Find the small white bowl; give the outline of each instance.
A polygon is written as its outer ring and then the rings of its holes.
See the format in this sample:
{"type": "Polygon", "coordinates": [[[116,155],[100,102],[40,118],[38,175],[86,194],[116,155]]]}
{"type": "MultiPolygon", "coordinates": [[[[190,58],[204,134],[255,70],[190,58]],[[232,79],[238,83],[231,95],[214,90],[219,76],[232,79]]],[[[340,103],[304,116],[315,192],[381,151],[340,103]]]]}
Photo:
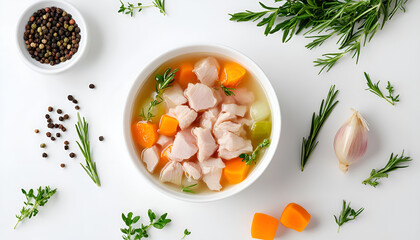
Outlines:
{"type": "Polygon", "coordinates": [[[16,32],[16,38],[19,52],[22,58],[27,65],[34,70],[39,72],[48,74],[57,73],[67,70],[78,62],[82,56],[85,50],[88,38],[88,30],[84,19],[79,11],[72,5],[64,1],[51,1],[47,0],[45,1],[38,1],[29,6],[22,14],[18,22],[16,32]],[[24,35],[26,25],[33,13],[38,10],[44,8],[53,6],[60,8],[72,15],[72,17],[76,22],[81,30],[80,33],[81,37],[78,50],[71,59],[59,64],[52,66],[49,64],[43,64],[33,59],[27,50],[25,42],[23,37],[24,35]]]}
{"type": "Polygon", "coordinates": [[[161,55],[152,61],[142,70],[131,88],[126,101],[123,120],[123,129],[126,143],[129,153],[134,164],[146,181],[161,192],[171,197],[185,201],[198,202],[205,202],[219,200],[236,194],[248,187],[259,178],[271,161],[273,157],[279,142],[281,127],[281,117],[278,99],[269,80],[259,66],[250,59],[241,53],[231,48],[219,45],[209,44],[193,45],[177,48],[161,55]],[[254,75],[255,79],[260,83],[264,90],[268,99],[271,108],[272,124],[271,143],[265,152],[264,156],[260,159],[256,166],[244,181],[219,192],[214,192],[199,194],[188,194],[172,189],[159,181],[147,171],[136,152],[130,129],[134,102],[146,79],[160,66],[169,60],[185,54],[191,53],[205,53],[221,55],[234,60],[243,66],[254,75]]]}

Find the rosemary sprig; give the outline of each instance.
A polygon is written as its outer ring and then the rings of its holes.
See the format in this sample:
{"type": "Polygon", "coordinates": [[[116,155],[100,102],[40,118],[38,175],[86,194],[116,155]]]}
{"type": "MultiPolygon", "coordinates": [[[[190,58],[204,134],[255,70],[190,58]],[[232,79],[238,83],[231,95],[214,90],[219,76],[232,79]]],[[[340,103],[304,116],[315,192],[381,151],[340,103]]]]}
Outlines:
{"type": "Polygon", "coordinates": [[[187,186],[182,185],[181,191],[183,192],[194,193],[196,192],[190,189],[194,187],[198,185],[196,184],[198,183],[187,186]]]}
{"type": "Polygon", "coordinates": [[[338,228],[337,232],[339,232],[341,226],[345,223],[353,220],[364,211],[364,208],[360,208],[360,209],[356,211],[350,207],[350,201],[347,206],[345,199],[344,201],[343,199],[343,203],[341,212],[338,218],[335,214],[334,217],[336,222],[338,226],[338,228]]]}
{"type": "Polygon", "coordinates": [[[394,157],[394,153],[391,153],[390,159],[389,160],[385,167],[379,170],[372,169],[371,173],[369,178],[365,179],[362,183],[366,185],[368,184],[374,187],[375,187],[379,184],[378,179],[383,178],[388,178],[389,171],[390,172],[391,172],[401,168],[405,168],[409,166],[407,165],[402,165],[409,162],[413,160],[408,156],[404,156],[404,149],[399,157],[397,153],[394,157]]]}
{"type": "Polygon", "coordinates": [[[153,108],[163,102],[162,93],[168,88],[172,86],[171,84],[175,81],[174,76],[175,78],[175,73],[180,69],[176,69],[172,71],[171,72],[171,68],[167,68],[163,75],[159,74],[155,74],[156,86],[156,91],[155,89],[156,94],[154,98],[150,103],[146,111],[143,108],[140,114],[144,121],[150,121],[150,119],[155,116],[152,113],[153,108]]]}
{"type": "Polygon", "coordinates": [[[140,12],[145,8],[151,7],[155,7],[159,9],[160,12],[164,15],[166,15],[165,6],[165,0],[154,0],[152,5],[144,5],[140,2],[137,3],[137,7],[136,5],[129,2],[127,2],[127,6],[120,0],[121,4],[120,8],[118,11],[118,13],[129,14],[132,18],[133,16],[135,11],[140,12]]]}
{"type": "Polygon", "coordinates": [[[171,219],[166,219],[167,215],[167,213],[164,214],[157,220],[156,214],[150,209],[148,211],[148,215],[150,222],[148,225],[143,225],[142,223],[140,228],[137,228],[132,225],[136,224],[140,219],[140,216],[135,216],[133,219],[133,213],[129,212],[126,217],[123,212],[122,214],[122,218],[124,222],[128,228],[122,228],[120,229],[123,234],[125,234],[121,237],[125,240],[139,240],[143,238],[148,238],[149,234],[148,233],[148,229],[152,226],[157,229],[161,229],[165,227],[170,221],[171,223],[171,219]]]}
{"type": "Polygon", "coordinates": [[[180,239],[183,239],[187,236],[191,234],[190,230],[189,232],[188,229],[185,229],[184,232],[184,234],[182,238],[180,239]]]}
{"type": "Polygon", "coordinates": [[[35,190],[31,189],[28,191],[21,189],[22,193],[26,196],[26,200],[24,203],[25,206],[21,208],[20,215],[15,215],[18,220],[18,221],[14,227],[15,230],[17,226],[23,219],[27,218],[31,219],[29,218],[35,217],[38,213],[39,212],[38,207],[40,206],[44,206],[52,196],[56,193],[57,189],[53,189],[53,190],[48,186],[47,185],[44,189],[40,186],[37,190],[37,194],[35,195],[34,196],[34,191],[35,190]]]}
{"type": "Polygon", "coordinates": [[[313,41],[305,46],[309,49],[320,46],[329,39],[335,37],[339,38],[337,43],[339,52],[325,54],[320,58],[314,61],[315,65],[322,67],[320,71],[329,70],[335,65],[338,60],[349,53],[352,53],[353,58],[356,57],[356,64],[358,61],[362,46],[372,39],[376,32],[384,27],[385,23],[393,17],[398,10],[406,11],[404,7],[407,0],[347,0],[343,1],[335,0],[275,0],[275,2],[282,2],[282,5],[278,7],[269,7],[260,2],[260,4],[263,10],[258,12],[248,11],[231,14],[230,20],[239,22],[248,21],[258,21],[257,27],[265,26],[264,35],[274,34],[279,31],[283,32],[282,42],[288,42],[293,36],[303,32],[305,36],[313,41]]]}
{"type": "Polygon", "coordinates": [[[88,138],[88,124],[85,119],[86,118],[81,119],[79,112],[78,114],[78,121],[75,125],[77,133],[79,137],[80,141],[76,141],[84,157],[86,162],[86,166],[83,166],[82,162],[80,164],[89,176],[97,186],[101,186],[100,180],[98,175],[96,166],[96,162],[93,161],[91,157],[90,146],[90,142],[88,138]]]}
{"type": "Polygon", "coordinates": [[[382,98],[388,102],[392,105],[395,105],[396,102],[399,102],[399,95],[395,96],[396,97],[393,96],[394,90],[394,88],[388,80],[388,83],[386,88],[388,91],[388,96],[384,96],[379,86],[380,81],[379,80],[376,84],[372,83],[370,76],[365,72],[364,73],[365,77],[367,81],[367,86],[369,87],[365,90],[368,90],[373,93],[382,98]]]}
{"type": "Polygon", "coordinates": [[[301,171],[303,171],[306,164],[311,154],[318,144],[317,137],[322,127],[335,107],[339,101],[335,100],[337,95],[339,91],[335,89],[335,85],[330,87],[330,89],[327,98],[322,100],[320,108],[318,115],[314,112],[312,116],[311,127],[308,138],[303,138],[301,152],[301,171]]]}
{"type": "Polygon", "coordinates": [[[256,163],[256,159],[261,149],[268,147],[270,144],[270,139],[264,139],[255,149],[251,154],[249,154],[243,153],[238,156],[243,159],[241,160],[244,162],[246,162],[246,165],[250,165],[254,162],[255,165],[256,163]]]}
{"type": "Polygon", "coordinates": [[[236,88],[231,88],[225,87],[222,83],[220,86],[221,88],[224,92],[226,96],[235,96],[235,93],[233,92],[235,89],[236,88]]]}

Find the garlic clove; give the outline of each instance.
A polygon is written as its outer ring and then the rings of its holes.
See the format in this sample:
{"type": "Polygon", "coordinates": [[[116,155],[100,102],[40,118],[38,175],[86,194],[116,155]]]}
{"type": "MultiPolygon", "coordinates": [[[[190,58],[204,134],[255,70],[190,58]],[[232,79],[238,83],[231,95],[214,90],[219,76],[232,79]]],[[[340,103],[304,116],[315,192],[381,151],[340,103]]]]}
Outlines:
{"type": "Polygon", "coordinates": [[[354,113],[341,127],[338,131],[335,137],[334,142],[334,147],[335,153],[339,161],[339,167],[342,172],[347,172],[349,166],[360,159],[366,152],[368,144],[368,133],[369,129],[365,120],[359,112],[353,109],[351,109],[354,113]]]}

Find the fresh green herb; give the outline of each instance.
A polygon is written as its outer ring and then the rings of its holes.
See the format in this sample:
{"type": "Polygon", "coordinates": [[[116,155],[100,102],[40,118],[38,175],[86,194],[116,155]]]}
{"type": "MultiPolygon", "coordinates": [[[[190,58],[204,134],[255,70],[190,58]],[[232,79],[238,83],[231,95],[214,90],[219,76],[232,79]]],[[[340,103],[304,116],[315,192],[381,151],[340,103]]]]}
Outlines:
{"type": "Polygon", "coordinates": [[[167,213],[164,214],[157,220],[156,214],[151,210],[149,208],[148,213],[148,215],[150,222],[148,225],[143,225],[142,223],[140,228],[137,228],[132,225],[136,224],[140,219],[140,216],[135,216],[133,219],[133,213],[129,212],[126,217],[123,212],[122,217],[122,218],[124,222],[128,228],[122,228],[120,229],[123,234],[125,234],[121,237],[125,240],[139,240],[143,238],[147,238],[149,236],[148,231],[148,229],[152,226],[157,229],[161,229],[165,227],[170,221],[171,223],[171,219],[166,219],[167,215],[167,213]]]}
{"type": "Polygon", "coordinates": [[[401,156],[398,156],[398,154],[395,155],[392,153],[388,162],[385,167],[379,170],[372,169],[371,173],[369,178],[365,179],[362,183],[366,185],[367,184],[371,185],[371,186],[375,187],[379,184],[378,179],[383,178],[388,178],[388,173],[401,168],[405,168],[409,166],[407,165],[401,165],[412,161],[411,157],[405,156],[404,155],[404,151],[403,149],[401,156]]]}
{"type": "Polygon", "coordinates": [[[335,220],[339,227],[337,232],[339,232],[341,226],[345,223],[349,221],[353,220],[364,211],[364,208],[360,208],[360,209],[356,211],[350,207],[350,201],[347,206],[345,199],[344,201],[343,199],[343,204],[341,212],[338,218],[335,214],[334,216],[335,220]]]}
{"type": "Polygon", "coordinates": [[[187,186],[182,185],[182,189],[180,189],[184,192],[193,193],[196,193],[192,190],[190,189],[194,187],[198,185],[196,184],[198,183],[187,186]]]}
{"type": "Polygon", "coordinates": [[[270,140],[268,139],[264,139],[255,149],[255,150],[250,154],[243,153],[238,156],[243,159],[241,160],[244,162],[246,162],[246,165],[250,165],[254,162],[255,165],[256,163],[256,159],[261,149],[268,147],[270,144],[270,140]]]}
{"type": "Polygon", "coordinates": [[[143,5],[141,2],[137,3],[137,7],[136,5],[129,2],[127,2],[127,6],[120,0],[121,4],[120,8],[118,12],[118,13],[129,14],[132,18],[135,11],[140,12],[145,8],[151,7],[155,7],[158,8],[163,15],[166,15],[165,6],[165,0],[154,0],[152,5],[143,5]]]}
{"type": "Polygon", "coordinates": [[[379,86],[380,81],[379,81],[375,84],[373,84],[371,80],[369,75],[365,72],[364,73],[365,77],[367,81],[367,86],[369,87],[365,90],[369,90],[371,92],[384,99],[388,102],[393,105],[395,105],[396,102],[399,102],[399,95],[398,95],[394,97],[393,95],[394,91],[394,87],[391,85],[389,81],[388,82],[386,89],[388,90],[388,96],[384,96],[379,86]]]}
{"type": "Polygon", "coordinates": [[[239,22],[250,21],[257,21],[262,18],[262,20],[258,22],[257,26],[265,26],[264,34],[266,35],[275,33],[281,30],[283,33],[282,42],[287,42],[294,36],[304,31],[307,38],[314,39],[306,47],[310,49],[320,46],[328,39],[338,37],[339,51],[341,52],[324,54],[323,57],[314,61],[315,66],[322,66],[321,72],[325,69],[330,70],[335,64],[340,59],[348,53],[352,53],[353,58],[356,57],[356,64],[358,61],[362,46],[372,39],[376,32],[384,27],[385,23],[393,17],[398,10],[405,11],[404,5],[408,0],[347,0],[343,1],[335,0],[275,0],[275,2],[282,2],[282,5],[278,7],[269,7],[260,2],[263,11],[258,12],[248,11],[231,14],[230,20],[239,22]]]}
{"type": "Polygon", "coordinates": [[[153,108],[163,102],[162,93],[168,88],[173,86],[171,84],[175,81],[174,76],[175,78],[175,73],[180,69],[176,69],[172,71],[171,72],[171,68],[168,68],[164,73],[163,75],[159,74],[156,74],[155,78],[156,82],[156,94],[154,98],[150,103],[146,113],[143,108],[140,114],[140,116],[144,119],[142,120],[148,121],[154,116],[152,113],[153,108]]]}
{"type": "Polygon", "coordinates": [[[312,116],[311,127],[310,132],[308,138],[303,138],[302,144],[301,155],[301,171],[303,171],[306,164],[311,154],[318,144],[317,137],[322,127],[335,107],[339,101],[335,101],[336,96],[337,96],[339,91],[335,89],[335,85],[331,86],[328,94],[326,100],[322,100],[320,108],[318,115],[314,112],[312,116]]]}
{"type": "Polygon", "coordinates": [[[220,84],[221,88],[224,92],[226,96],[235,96],[235,93],[233,92],[235,89],[236,88],[231,88],[225,87],[222,83],[221,86],[220,84]]]}
{"type": "Polygon", "coordinates": [[[188,229],[185,229],[184,232],[184,236],[180,239],[183,239],[187,236],[191,234],[190,230],[189,232],[188,229]]]}
{"type": "Polygon", "coordinates": [[[26,200],[24,203],[25,206],[21,208],[20,215],[15,215],[18,220],[18,221],[14,227],[15,230],[17,226],[23,219],[27,218],[31,219],[29,218],[35,217],[38,213],[39,212],[38,208],[39,206],[43,206],[47,203],[51,196],[52,196],[56,193],[57,189],[53,189],[53,190],[48,186],[46,186],[44,190],[41,186],[37,189],[37,193],[38,194],[34,195],[34,190],[30,189],[28,192],[23,189],[21,189],[22,193],[26,196],[26,200]]]}
{"type": "Polygon", "coordinates": [[[78,140],[77,142],[77,146],[78,145],[84,157],[86,162],[86,166],[83,166],[82,162],[80,164],[89,176],[97,186],[101,186],[100,180],[98,175],[96,166],[96,162],[93,161],[91,157],[90,146],[90,142],[88,138],[88,124],[85,119],[86,118],[81,119],[79,112],[78,114],[78,121],[75,126],[78,135],[80,140],[80,144],[78,140]]]}

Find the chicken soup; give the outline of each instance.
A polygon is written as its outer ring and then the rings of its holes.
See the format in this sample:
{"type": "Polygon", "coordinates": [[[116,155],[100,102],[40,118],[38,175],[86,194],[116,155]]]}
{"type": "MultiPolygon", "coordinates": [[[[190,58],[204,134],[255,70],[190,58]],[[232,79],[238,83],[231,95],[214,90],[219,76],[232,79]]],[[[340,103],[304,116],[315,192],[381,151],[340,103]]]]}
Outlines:
{"type": "Polygon", "coordinates": [[[211,191],[220,191],[243,181],[258,162],[264,153],[264,149],[269,146],[271,131],[271,118],[270,109],[265,92],[250,72],[232,59],[222,56],[203,53],[184,55],[168,61],[161,66],[145,81],[136,98],[132,114],[131,132],[135,144],[139,159],[144,165],[147,171],[169,187],[175,188],[186,193],[200,193],[211,191]]]}

